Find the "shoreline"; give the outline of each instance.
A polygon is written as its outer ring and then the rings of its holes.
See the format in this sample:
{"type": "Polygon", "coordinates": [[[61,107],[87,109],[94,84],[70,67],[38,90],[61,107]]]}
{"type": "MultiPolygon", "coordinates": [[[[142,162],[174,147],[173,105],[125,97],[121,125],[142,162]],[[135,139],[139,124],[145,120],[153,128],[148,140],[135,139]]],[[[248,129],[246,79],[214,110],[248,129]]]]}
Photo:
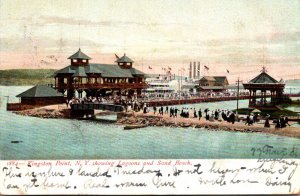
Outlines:
{"type": "MultiPolygon", "coordinates": [[[[294,127],[289,126],[284,128],[275,128],[272,123],[270,128],[264,128],[262,124],[256,123],[251,126],[245,125],[244,122],[235,122],[235,124],[230,123],[223,121],[207,121],[202,117],[200,122],[198,118],[188,118],[176,117],[178,118],[169,117],[169,114],[164,114],[163,116],[155,115],[152,112],[144,114],[141,112],[129,112],[125,113],[121,113],[118,116],[118,121],[113,124],[126,126],[135,125],[145,125],[155,127],[163,127],[186,128],[205,128],[211,131],[227,131],[234,132],[257,133],[263,133],[296,138],[300,139],[300,128],[294,127]]],[[[66,104],[62,104],[58,105],[53,105],[20,111],[14,111],[13,113],[20,115],[37,117],[42,118],[69,119],[73,119],[70,116],[70,109],[66,107],[66,104]]]]}
{"type": "Polygon", "coordinates": [[[134,113],[130,116],[126,116],[116,122],[121,125],[144,124],[148,124],[148,126],[174,127],[175,128],[177,127],[186,128],[190,127],[195,128],[205,128],[211,131],[227,131],[234,132],[257,133],[261,133],[272,134],[282,136],[292,137],[300,139],[300,129],[297,127],[290,127],[290,126],[283,128],[275,128],[272,123],[271,128],[267,128],[263,127],[263,124],[255,124],[251,126],[245,125],[244,122],[235,122],[235,124],[230,123],[222,121],[221,122],[217,121],[212,122],[210,121],[206,121],[203,117],[199,122],[198,118],[180,118],[182,117],[172,118],[165,114],[163,116],[159,116],[151,114],[134,113]]]}

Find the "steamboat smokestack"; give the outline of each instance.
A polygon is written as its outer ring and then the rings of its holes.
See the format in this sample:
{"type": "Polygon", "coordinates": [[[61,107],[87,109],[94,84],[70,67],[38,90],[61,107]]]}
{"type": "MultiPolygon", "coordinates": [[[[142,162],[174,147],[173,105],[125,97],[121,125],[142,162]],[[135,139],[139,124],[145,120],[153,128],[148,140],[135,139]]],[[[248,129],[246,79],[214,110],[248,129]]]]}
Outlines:
{"type": "Polygon", "coordinates": [[[196,77],[196,62],[194,62],[194,64],[193,69],[194,67],[193,72],[193,79],[197,78],[196,77]]]}
{"type": "Polygon", "coordinates": [[[190,62],[189,74],[189,78],[192,79],[192,62],[190,62]]]}
{"type": "Polygon", "coordinates": [[[198,62],[197,76],[198,79],[200,79],[200,62],[198,62]]]}

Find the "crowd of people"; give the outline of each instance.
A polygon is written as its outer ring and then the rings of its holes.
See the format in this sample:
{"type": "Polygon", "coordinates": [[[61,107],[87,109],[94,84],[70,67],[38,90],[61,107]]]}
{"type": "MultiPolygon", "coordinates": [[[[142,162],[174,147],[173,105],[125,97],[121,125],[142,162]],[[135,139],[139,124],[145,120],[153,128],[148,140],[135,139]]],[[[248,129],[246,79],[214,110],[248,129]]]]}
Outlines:
{"type": "Polygon", "coordinates": [[[289,121],[288,117],[286,116],[281,115],[280,118],[279,118],[275,120],[274,119],[275,127],[276,128],[283,128],[287,126],[287,125],[290,126],[291,126],[288,121],[289,121]]]}
{"type": "MultiPolygon", "coordinates": [[[[177,118],[178,115],[183,118],[198,118],[199,120],[203,117],[208,121],[226,121],[233,124],[236,122],[236,115],[233,111],[216,109],[211,111],[207,108],[202,112],[201,108],[197,110],[194,108],[183,107],[179,109],[175,106],[153,106],[153,113],[162,116],[169,113],[170,117],[177,118]]],[[[142,109],[144,114],[150,112],[150,108],[145,102],[144,104],[140,101],[136,99],[132,98],[126,98],[119,96],[96,97],[86,96],[82,98],[77,98],[73,97],[71,100],[67,101],[67,106],[72,106],[70,105],[75,104],[82,103],[80,104],[89,103],[112,103],[124,106],[125,112],[132,111],[138,112],[142,109]]],[[[282,116],[279,118],[274,120],[275,126],[277,128],[283,128],[289,125],[287,116],[282,116]]],[[[249,115],[248,114],[245,120],[245,125],[251,126],[255,123],[259,122],[259,115],[256,113],[253,114],[249,115]]],[[[264,123],[264,127],[270,127],[270,115],[266,115],[264,123]]]]}
{"type": "MultiPolygon", "coordinates": [[[[225,97],[236,96],[236,93],[234,92],[196,92],[198,93],[186,92],[177,93],[171,92],[166,92],[164,93],[142,93],[140,99],[146,101],[147,101],[155,99],[161,99],[165,100],[172,99],[193,99],[198,98],[217,97],[225,97]]],[[[239,96],[245,96],[250,94],[247,92],[240,92],[239,96]]]]}
{"type": "Polygon", "coordinates": [[[95,103],[109,103],[119,105],[123,105],[126,112],[130,110],[136,111],[140,111],[142,108],[142,103],[136,99],[132,98],[126,98],[119,96],[113,96],[99,97],[85,96],[81,98],[77,98],[73,97],[71,100],[67,100],[66,104],[67,104],[68,107],[71,107],[72,104],[76,104],[95,103]]]}
{"type": "MultiPolygon", "coordinates": [[[[226,121],[226,122],[234,124],[238,119],[236,119],[236,115],[233,111],[216,109],[211,111],[207,108],[202,111],[201,108],[197,110],[194,108],[183,107],[179,109],[175,106],[170,106],[172,107],[167,106],[163,107],[164,106],[153,106],[153,114],[162,116],[165,114],[169,115],[170,117],[177,118],[178,115],[183,118],[198,118],[199,120],[203,117],[208,121],[226,121]]],[[[252,125],[259,122],[261,118],[258,113],[253,113],[255,114],[247,115],[247,116],[245,120],[245,125],[251,126],[252,125]]],[[[278,119],[276,119],[272,122],[275,123],[275,128],[283,128],[290,124],[288,122],[288,117],[286,116],[282,116],[278,119]]],[[[264,127],[268,128],[271,127],[270,122],[270,115],[267,115],[264,119],[264,127]]],[[[144,104],[143,109],[143,113],[147,113],[151,111],[147,105],[148,104],[144,104]]]]}
{"type": "MultiPolygon", "coordinates": [[[[276,119],[273,120],[273,123],[275,123],[275,128],[283,128],[287,126],[287,125],[291,126],[290,125],[288,122],[289,120],[287,116],[285,116],[281,115],[280,118],[276,119]]],[[[247,115],[245,125],[250,125],[248,126],[255,124],[253,123],[259,122],[259,116],[256,112],[255,114],[247,115]]],[[[271,127],[270,122],[270,116],[269,114],[265,117],[264,126],[264,127],[269,128],[271,127]]]]}
{"type": "MultiPolygon", "coordinates": [[[[167,106],[163,107],[164,106],[153,106],[153,113],[161,116],[165,114],[169,115],[169,116],[177,119],[178,115],[183,118],[198,118],[199,120],[203,117],[208,121],[226,121],[231,123],[234,124],[236,120],[236,116],[235,113],[229,110],[222,110],[218,109],[211,111],[207,108],[202,112],[201,108],[197,110],[194,108],[183,107],[180,109],[176,108],[178,107],[171,106],[171,107],[167,106]]],[[[149,107],[145,104],[144,103],[143,109],[143,113],[147,113],[151,111],[150,110],[149,107]]]]}
{"type": "MultiPolygon", "coordinates": [[[[248,126],[252,125],[260,120],[258,120],[258,115],[256,112],[255,114],[247,115],[245,125],[249,125],[248,126]]],[[[266,122],[267,121],[266,125],[264,126],[268,126],[267,124],[269,124],[269,117],[267,116],[266,122]]]]}

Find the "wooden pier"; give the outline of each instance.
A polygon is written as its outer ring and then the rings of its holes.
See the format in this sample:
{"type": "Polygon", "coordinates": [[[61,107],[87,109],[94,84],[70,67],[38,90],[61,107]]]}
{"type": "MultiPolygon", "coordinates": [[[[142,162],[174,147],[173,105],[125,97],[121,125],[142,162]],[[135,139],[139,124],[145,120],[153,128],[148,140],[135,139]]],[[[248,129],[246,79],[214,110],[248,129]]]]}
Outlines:
{"type": "MultiPolygon", "coordinates": [[[[177,99],[155,100],[143,101],[143,103],[145,103],[149,106],[160,106],[175,105],[192,104],[206,102],[212,102],[227,101],[238,100],[236,99],[243,100],[248,99],[251,97],[249,96],[238,96],[240,97],[234,96],[230,96],[226,97],[208,97],[190,98],[177,99]]],[[[300,94],[283,94],[291,97],[300,97],[300,94]]],[[[256,98],[261,98],[264,96],[257,95],[256,98]]],[[[271,95],[270,95],[266,97],[271,97],[271,95]]]]}

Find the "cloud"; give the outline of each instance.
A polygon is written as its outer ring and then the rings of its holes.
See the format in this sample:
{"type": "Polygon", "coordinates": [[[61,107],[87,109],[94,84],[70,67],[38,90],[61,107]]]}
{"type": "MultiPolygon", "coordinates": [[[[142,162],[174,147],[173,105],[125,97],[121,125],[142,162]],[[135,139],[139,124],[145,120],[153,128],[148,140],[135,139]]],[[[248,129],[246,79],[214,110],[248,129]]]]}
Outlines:
{"type": "Polygon", "coordinates": [[[128,26],[132,25],[145,26],[158,26],[173,25],[190,26],[189,24],[185,24],[176,22],[151,22],[147,21],[141,22],[132,21],[118,20],[109,20],[95,21],[80,19],[69,18],[65,17],[53,16],[42,16],[34,20],[32,17],[22,17],[22,19],[21,20],[30,22],[33,25],[41,26],[54,24],[73,25],[93,26],[110,26],[108,27],[114,26],[112,27],[119,26],[128,26]]]}

